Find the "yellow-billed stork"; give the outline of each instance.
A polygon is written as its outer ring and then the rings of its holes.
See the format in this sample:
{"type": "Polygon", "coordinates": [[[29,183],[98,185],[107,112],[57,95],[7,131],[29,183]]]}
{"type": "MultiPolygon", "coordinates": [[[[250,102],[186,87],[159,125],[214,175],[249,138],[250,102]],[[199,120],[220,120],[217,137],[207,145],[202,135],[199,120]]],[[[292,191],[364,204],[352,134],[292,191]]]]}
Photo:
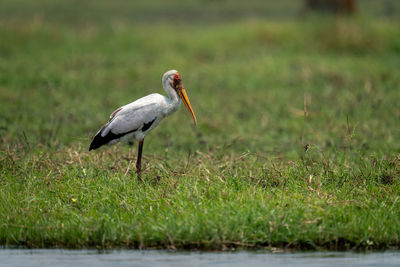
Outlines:
{"type": "Polygon", "coordinates": [[[115,110],[110,116],[109,120],[96,134],[89,147],[89,151],[96,149],[106,144],[114,144],[120,141],[127,141],[135,139],[139,142],[138,155],[136,165],[136,171],[138,179],[141,180],[141,159],[144,139],[148,132],[158,125],[162,119],[176,111],[180,105],[182,100],[193,118],[195,126],[197,122],[194,112],[191,106],[182,82],[182,78],[176,70],[170,70],[165,73],[162,78],[162,85],[169,97],[155,93],[148,95],[115,110]]]}

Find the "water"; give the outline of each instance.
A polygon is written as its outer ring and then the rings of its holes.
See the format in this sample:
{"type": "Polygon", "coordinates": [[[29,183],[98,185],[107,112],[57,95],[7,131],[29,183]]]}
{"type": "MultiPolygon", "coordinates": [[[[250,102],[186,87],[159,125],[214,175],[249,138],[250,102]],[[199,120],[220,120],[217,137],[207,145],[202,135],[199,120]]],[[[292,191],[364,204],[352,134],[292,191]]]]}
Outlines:
{"type": "Polygon", "coordinates": [[[40,267],[51,266],[83,266],[87,267],[94,266],[98,267],[113,266],[216,266],[220,267],[227,266],[333,266],[400,266],[400,252],[396,251],[377,252],[369,253],[339,252],[296,252],[274,253],[262,251],[250,252],[246,251],[232,252],[176,252],[149,250],[145,251],[133,250],[111,250],[107,251],[87,250],[41,249],[27,250],[29,249],[0,249],[0,266],[36,266],[40,267]]]}

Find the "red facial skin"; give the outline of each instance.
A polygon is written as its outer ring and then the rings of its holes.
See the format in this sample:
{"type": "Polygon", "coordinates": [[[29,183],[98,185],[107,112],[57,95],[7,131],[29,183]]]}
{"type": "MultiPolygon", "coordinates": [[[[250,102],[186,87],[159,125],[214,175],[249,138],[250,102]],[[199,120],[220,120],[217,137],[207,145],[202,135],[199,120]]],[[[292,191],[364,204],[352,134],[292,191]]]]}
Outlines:
{"type": "Polygon", "coordinates": [[[182,82],[181,75],[180,77],[179,73],[175,73],[174,78],[174,87],[176,90],[178,84],[179,86],[182,82]]]}
{"type": "Polygon", "coordinates": [[[197,121],[193,110],[191,107],[190,102],[187,96],[186,91],[183,85],[181,75],[180,77],[179,73],[175,73],[174,78],[173,85],[175,90],[181,99],[184,103],[186,107],[191,114],[193,118],[195,126],[197,123],[197,121]]]}

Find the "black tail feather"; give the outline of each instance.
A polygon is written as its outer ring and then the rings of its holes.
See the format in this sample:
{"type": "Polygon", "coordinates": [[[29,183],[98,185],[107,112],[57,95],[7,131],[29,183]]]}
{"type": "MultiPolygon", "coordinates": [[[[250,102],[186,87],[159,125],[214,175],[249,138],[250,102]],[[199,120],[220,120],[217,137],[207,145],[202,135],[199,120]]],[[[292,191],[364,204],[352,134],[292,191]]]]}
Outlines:
{"type": "Polygon", "coordinates": [[[92,141],[89,148],[89,151],[94,150],[100,147],[105,144],[107,144],[110,140],[107,141],[107,138],[101,136],[102,129],[96,135],[92,141]]]}
{"type": "Polygon", "coordinates": [[[137,131],[139,129],[136,129],[129,131],[125,133],[117,134],[112,133],[112,131],[109,131],[109,133],[107,135],[103,136],[101,134],[104,128],[104,126],[96,135],[90,145],[89,150],[89,151],[94,150],[104,145],[109,143],[110,141],[121,138],[122,137],[127,134],[137,131]]]}
{"type": "Polygon", "coordinates": [[[102,136],[102,133],[104,129],[109,125],[107,124],[106,124],[97,132],[90,145],[89,150],[89,151],[94,150],[108,143],[112,140],[118,138],[118,136],[114,134],[110,131],[109,132],[106,136],[102,136]]]}

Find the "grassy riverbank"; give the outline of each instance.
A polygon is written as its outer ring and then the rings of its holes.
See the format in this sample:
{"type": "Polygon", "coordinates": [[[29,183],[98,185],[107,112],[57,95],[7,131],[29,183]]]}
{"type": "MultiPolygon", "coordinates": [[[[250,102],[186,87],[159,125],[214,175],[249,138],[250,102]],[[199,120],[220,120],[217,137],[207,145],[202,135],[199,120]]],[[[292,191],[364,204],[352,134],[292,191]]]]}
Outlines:
{"type": "MultiPolygon", "coordinates": [[[[400,246],[400,87],[400,31],[395,23],[376,16],[346,19],[306,18],[267,20],[263,18],[219,21],[200,24],[202,17],[184,25],[181,21],[153,22],[111,18],[108,22],[94,16],[82,23],[84,11],[77,11],[77,22],[72,17],[50,14],[51,4],[45,1],[43,14],[25,18],[24,10],[13,9],[15,2],[5,3],[0,28],[0,244],[34,247],[134,247],[223,249],[227,247],[271,247],[325,249],[384,248],[400,246]],[[137,183],[134,172],[136,146],[121,144],[89,153],[87,149],[91,138],[116,107],[153,92],[163,93],[160,76],[168,69],[179,69],[198,120],[198,127],[194,128],[190,117],[183,108],[160,124],[145,140],[143,183],[137,183]]],[[[100,6],[98,12],[103,19],[107,6],[100,6]]]]}

